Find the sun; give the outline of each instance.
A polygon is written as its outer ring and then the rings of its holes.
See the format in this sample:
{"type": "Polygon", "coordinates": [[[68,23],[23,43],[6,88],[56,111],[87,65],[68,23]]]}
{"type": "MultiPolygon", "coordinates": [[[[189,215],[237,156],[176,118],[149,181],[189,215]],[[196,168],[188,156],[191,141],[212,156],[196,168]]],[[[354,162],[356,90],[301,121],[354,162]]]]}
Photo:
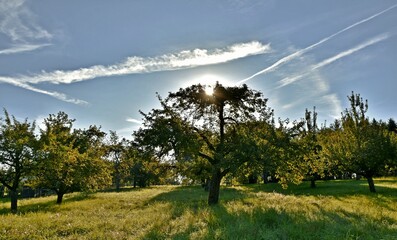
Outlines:
{"type": "Polygon", "coordinates": [[[213,93],[214,86],[215,86],[217,82],[225,86],[230,86],[233,84],[225,78],[224,78],[218,75],[213,74],[209,74],[205,73],[207,74],[198,75],[197,77],[192,78],[192,80],[185,83],[188,86],[195,84],[200,84],[204,86],[205,93],[208,95],[212,95],[213,93]]]}
{"type": "Polygon", "coordinates": [[[209,96],[213,95],[214,89],[213,90],[214,86],[208,85],[206,85],[204,90],[205,90],[206,95],[210,95],[209,96]]]}

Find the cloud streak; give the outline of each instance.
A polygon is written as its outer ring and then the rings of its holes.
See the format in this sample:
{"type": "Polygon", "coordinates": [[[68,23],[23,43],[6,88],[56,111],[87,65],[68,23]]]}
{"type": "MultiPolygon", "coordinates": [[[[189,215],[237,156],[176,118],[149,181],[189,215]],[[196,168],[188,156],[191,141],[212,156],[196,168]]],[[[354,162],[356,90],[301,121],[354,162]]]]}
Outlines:
{"type": "MultiPolygon", "coordinates": [[[[32,86],[32,84],[37,84],[45,82],[56,84],[68,84],[97,78],[142,73],[147,73],[161,71],[167,71],[183,69],[222,63],[254,55],[263,54],[270,51],[270,44],[265,45],[256,41],[235,44],[221,49],[215,49],[211,50],[203,49],[186,50],[178,53],[146,58],[133,56],[118,64],[107,66],[97,65],[87,68],[83,68],[70,71],[65,71],[59,70],[51,72],[43,72],[39,74],[27,76],[28,75],[22,75],[15,77],[4,77],[0,76],[0,82],[6,83],[39,93],[51,96],[62,101],[83,105],[89,104],[82,100],[71,98],[64,94],[56,92],[52,92],[39,89],[32,86]]],[[[26,47],[25,50],[30,49],[35,47],[26,47]]],[[[16,49],[11,51],[17,51],[16,49]]]]}
{"type": "Polygon", "coordinates": [[[319,63],[312,67],[315,69],[320,68],[332,63],[337,60],[350,55],[365,48],[377,43],[381,41],[383,41],[389,38],[389,34],[382,34],[367,41],[353,48],[340,53],[319,63]]]}
{"type": "Polygon", "coordinates": [[[334,56],[324,60],[314,65],[312,65],[308,71],[304,73],[302,73],[292,77],[288,77],[283,79],[279,81],[280,85],[276,88],[280,88],[288,85],[308,75],[313,71],[320,68],[324,67],[340,59],[348,56],[354,53],[372,45],[385,40],[389,37],[389,34],[382,34],[367,41],[355,47],[339,53],[334,56]]]}
{"type": "Polygon", "coordinates": [[[127,118],[126,121],[132,123],[138,124],[142,124],[142,121],[137,119],[131,118],[127,118]]]}
{"type": "Polygon", "coordinates": [[[329,116],[335,119],[338,119],[343,110],[342,111],[341,102],[336,94],[328,94],[321,97],[322,100],[327,103],[330,103],[333,108],[331,112],[330,114],[329,112],[329,116]]]}
{"type": "Polygon", "coordinates": [[[61,83],[66,84],[88,80],[101,77],[118,76],[123,75],[154,72],[161,71],[167,71],[183,69],[222,63],[254,55],[263,54],[270,51],[270,45],[265,45],[256,41],[251,42],[235,44],[222,49],[215,49],[211,50],[203,49],[186,50],[178,53],[162,55],[162,56],[144,58],[135,56],[131,57],[120,63],[108,66],[96,65],[86,68],[69,71],[64,71],[60,70],[49,72],[44,71],[40,74],[28,76],[24,75],[18,77],[20,82],[35,84],[45,82],[49,82],[55,84],[61,83]]]}
{"type": "Polygon", "coordinates": [[[12,85],[31,91],[39,93],[50,96],[62,101],[79,105],[88,105],[89,103],[83,100],[71,98],[69,97],[65,94],[57,92],[48,91],[36,88],[28,84],[19,82],[18,80],[12,78],[6,77],[1,77],[0,75],[0,82],[6,83],[12,85]]]}
{"type": "Polygon", "coordinates": [[[52,45],[50,44],[24,44],[20,45],[17,45],[6,49],[0,50],[0,55],[4,55],[13,54],[24,52],[32,51],[48,46],[52,45]]]}
{"type": "Polygon", "coordinates": [[[397,4],[394,5],[386,9],[359,21],[325,38],[324,38],[317,42],[303,49],[297,51],[291,54],[280,59],[274,63],[270,66],[244,79],[237,82],[236,84],[238,85],[250,80],[259,75],[267,73],[273,71],[282,65],[289,62],[294,59],[311,50],[324,43],[345,32],[355,27],[371,20],[397,7],[397,4]]]}

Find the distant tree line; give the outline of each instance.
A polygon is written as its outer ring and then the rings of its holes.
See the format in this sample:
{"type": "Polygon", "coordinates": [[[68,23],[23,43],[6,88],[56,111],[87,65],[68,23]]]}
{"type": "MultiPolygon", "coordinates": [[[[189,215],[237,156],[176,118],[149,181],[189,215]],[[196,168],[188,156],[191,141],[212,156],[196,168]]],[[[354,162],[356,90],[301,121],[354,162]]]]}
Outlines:
{"type": "Polygon", "coordinates": [[[205,91],[209,86],[197,84],[169,94],[165,99],[158,96],[161,107],[142,114],[144,122],[142,127],[133,133],[133,140],[121,139],[114,130],[107,134],[94,124],[87,129],[73,129],[74,119],[70,119],[66,113],[50,114],[44,121],[44,129],[36,129],[36,124],[27,120],[19,121],[4,109],[4,117],[0,121],[0,191],[7,190],[11,200],[11,212],[17,212],[18,190],[23,186],[49,189],[57,193],[57,203],[61,205],[64,194],[76,191],[95,191],[113,186],[118,192],[122,186],[144,187],[153,184],[202,184],[208,191],[208,204],[218,204],[221,182],[257,183],[261,178],[264,183],[275,180],[286,187],[289,183],[298,184],[304,180],[309,180],[312,188],[316,187],[316,180],[352,173],[366,177],[370,192],[376,192],[373,177],[397,174],[397,124],[392,118],[387,122],[367,118],[368,103],[358,95],[352,92],[348,98],[350,105],[333,124],[318,126],[316,109],[305,111],[302,118],[293,122],[274,118],[274,111],[267,106],[267,100],[261,92],[250,89],[245,85],[238,87],[226,87],[218,83],[213,88],[213,93],[209,94],[205,91]]]}

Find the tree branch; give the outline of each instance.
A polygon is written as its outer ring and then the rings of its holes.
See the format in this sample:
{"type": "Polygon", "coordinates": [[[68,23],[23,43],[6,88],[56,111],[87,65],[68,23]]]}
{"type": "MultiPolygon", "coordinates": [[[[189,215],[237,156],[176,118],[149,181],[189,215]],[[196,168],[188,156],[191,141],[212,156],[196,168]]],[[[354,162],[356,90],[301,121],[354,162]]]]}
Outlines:
{"type": "Polygon", "coordinates": [[[232,121],[237,124],[239,124],[239,122],[235,119],[231,117],[225,117],[224,120],[228,120],[232,121]]]}
{"type": "Polygon", "coordinates": [[[216,150],[212,143],[209,140],[197,127],[193,127],[193,128],[200,136],[204,141],[210,150],[214,151],[216,150]]]}
{"type": "Polygon", "coordinates": [[[201,152],[198,152],[199,156],[200,156],[206,159],[213,165],[215,164],[215,160],[211,157],[201,152]]]}
{"type": "Polygon", "coordinates": [[[8,182],[4,181],[6,180],[0,179],[0,183],[2,184],[9,189],[12,189],[12,186],[6,183],[8,182]]]}
{"type": "Polygon", "coordinates": [[[226,168],[222,171],[221,172],[221,176],[223,177],[228,173],[230,172],[231,168],[229,167],[227,168],[226,168]]]}

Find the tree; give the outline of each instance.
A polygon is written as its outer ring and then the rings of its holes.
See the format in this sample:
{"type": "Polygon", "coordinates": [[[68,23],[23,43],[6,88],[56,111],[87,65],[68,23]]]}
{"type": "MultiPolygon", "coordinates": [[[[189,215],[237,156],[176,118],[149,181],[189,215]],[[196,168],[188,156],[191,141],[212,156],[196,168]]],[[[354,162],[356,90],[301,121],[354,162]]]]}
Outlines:
{"type": "MultiPolygon", "coordinates": [[[[144,118],[144,127],[134,133],[134,142],[130,149],[130,155],[134,155],[135,161],[132,171],[134,181],[134,185],[145,175],[144,162],[153,162],[158,161],[158,165],[171,174],[170,178],[168,182],[177,182],[180,177],[187,177],[193,180],[202,179],[203,183],[208,176],[208,165],[206,160],[202,159],[199,155],[202,145],[199,136],[187,122],[183,121],[180,115],[172,109],[164,105],[164,109],[155,109],[146,114],[141,112],[144,118]]],[[[164,104],[164,100],[158,96],[159,101],[164,104]]],[[[201,133],[208,135],[211,133],[201,133]]]]}
{"type": "Polygon", "coordinates": [[[106,147],[106,154],[108,159],[109,159],[113,166],[113,181],[115,185],[116,189],[117,192],[118,190],[119,192],[122,179],[126,174],[125,172],[129,173],[128,172],[128,169],[123,168],[125,161],[123,161],[125,157],[126,153],[126,139],[122,138],[124,139],[119,140],[119,138],[116,132],[114,131],[110,131],[110,135],[109,140],[106,147]]]}
{"type": "Polygon", "coordinates": [[[134,142],[129,141],[124,138],[120,140],[115,131],[110,131],[110,136],[106,148],[106,156],[113,166],[113,182],[116,188],[116,191],[119,191],[122,184],[125,184],[130,181],[134,188],[138,186],[140,187],[144,187],[148,185],[152,182],[158,182],[160,165],[158,163],[155,157],[151,156],[150,153],[144,155],[139,152],[134,142]]]}
{"type": "Polygon", "coordinates": [[[314,106],[313,112],[305,110],[305,119],[306,127],[302,134],[300,141],[300,145],[302,153],[303,166],[307,171],[307,175],[311,183],[311,188],[315,188],[316,186],[315,182],[317,178],[324,175],[326,165],[324,159],[320,153],[322,148],[318,140],[318,131],[319,131],[317,123],[317,113],[314,106]]]}
{"type": "Polygon", "coordinates": [[[354,172],[362,175],[367,179],[370,192],[376,192],[373,177],[382,173],[386,168],[390,168],[394,163],[396,158],[396,146],[393,142],[392,136],[392,132],[387,131],[382,123],[375,120],[371,122],[366,115],[368,108],[368,101],[363,101],[359,94],[352,92],[351,96],[347,96],[350,102],[350,108],[345,110],[341,117],[342,128],[333,132],[332,136],[332,141],[328,142],[327,148],[330,148],[329,152],[335,156],[346,171],[354,172]]]}
{"type": "MultiPolygon", "coordinates": [[[[175,93],[170,93],[165,100],[159,99],[163,108],[164,121],[172,121],[174,125],[179,127],[176,135],[172,130],[163,135],[167,140],[165,143],[174,141],[176,148],[180,143],[180,149],[184,149],[186,145],[183,141],[187,135],[194,136],[196,141],[195,148],[191,148],[185,153],[191,153],[193,157],[198,156],[206,160],[210,167],[210,182],[208,200],[209,205],[218,203],[219,199],[220,184],[223,177],[232,170],[233,167],[238,166],[249,159],[239,159],[233,158],[233,145],[236,141],[236,128],[241,124],[251,121],[268,121],[273,113],[266,107],[267,99],[263,98],[262,93],[250,89],[245,85],[238,87],[225,87],[217,82],[213,88],[213,92],[210,96],[205,92],[206,87],[199,84],[182,89],[175,93]],[[177,118],[177,122],[173,121],[177,118]]],[[[180,152],[174,154],[179,154],[180,159],[180,152]]]]}
{"type": "Polygon", "coordinates": [[[111,178],[113,170],[111,165],[105,161],[104,157],[106,153],[106,148],[104,145],[104,139],[107,134],[95,125],[91,125],[88,129],[78,129],[73,131],[73,136],[75,137],[74,148],[77,148],[79,152],[79,165],[78,170],[80,171],[78,176],[79,188],[80,191],[94,191],[111,185],[111,178]]]}
{"type": "Polygon", "coordinates": [[[23,178],[30,177],[31,171],[34,165],[34,153],[37,143],[34,132],[35,130],[35,123],[29,123],[26,118],[24,122],[19,121],[13,116],[9,116],[8,112],[4,109],[5,119],[1,119],[0,126],[0,183],[10,190],[11,202],[11,211],[17,213],[18,189],[23,178]]]}
{"type": "Polygon", "coordinates": [[[275,130],[272,137],[271,136],[272,142],[271,155],[274,162],[275,168],[275,176],[279,181],[283,188],[287,188],[289,182],[296,184],[300,184],[308,172],[307,170],[307,166],[303,160],[302,162],[302,150],[301,145],[299,141],[304,127],[305,121],[293,121],[292,123],[288,120],[279,120],[279,125],[275,130]]]}
{"type": "Polygon", "coordinates": [[[321,128],[318,134],[318,142],[321,147],[320,156],[324,163],[323,167],[324,172],[324,176],[330,176],[343,175],[346,171],[342,163],[348,154],[346,148],[342,134],[342,124],[340,119],[335,119],[333,123],[328,127],[325,126],[321,128]]]}
{"type": "Polygon", "coordinates": [[[164,178],[169,172],[170,168],[168,164],[159,162],[157,158],[153,156],[149,158],[147,155],[143,155],[134,149],[130,147],[127,152],[127,157],[124,162],[125,164],[129,166],[129,177],[131,181],[134,188],[138,186],[140,187],[144,187],[148,186],[152,184],[166,184],[173,183],[173,181],[167,182],[164,178]]]}
{"type": "Polygon", "coordinates": [[[390,118],[388,121],[387,126],[388,131],[392,132],[397,133],[397,124],[394,119],[390,118]]]}
{"type": "Polygon", "coordinates": [[[87,130],[76,130],[72,133],[72,126],[75,119],[69,119],[68,115],[60,111],[57,115],[51,114],[44,121],[45,129],[41,131],[41,139],[40,137],[41,146],[36,177],[34,182],[36,186],[50,189],[56,192],[57,196],[57,203],[61,205],[64,194],[75,191],[81,191],[94,190],[102,187],[108,184],[110,180],[110,172],[108,167],[102,159],[104,152],[102,146],[102,141],[105,135],[99,128],[92,126],[87,130]]]}
{"type": "Polygon", "coordinates": [[[274,127],[273,119],[271,122],[257,121],[253,121],[242,123],[234,127],[233,132],[233,137],[229,138],[235,140],[229,142],[233,149],[230,153],[233,159],[239,159],[239,161],[232,161],[237,165],[230,167],[234,171],[231,175],[237,177],[241,183],[257,183],[259,175],[263,177],[265,183],[267,182],[267,178],[270,173],[274,174],[275,167],[277,164],[278,159],[274,151],[276,142],[275,125],[274,127]]]}

